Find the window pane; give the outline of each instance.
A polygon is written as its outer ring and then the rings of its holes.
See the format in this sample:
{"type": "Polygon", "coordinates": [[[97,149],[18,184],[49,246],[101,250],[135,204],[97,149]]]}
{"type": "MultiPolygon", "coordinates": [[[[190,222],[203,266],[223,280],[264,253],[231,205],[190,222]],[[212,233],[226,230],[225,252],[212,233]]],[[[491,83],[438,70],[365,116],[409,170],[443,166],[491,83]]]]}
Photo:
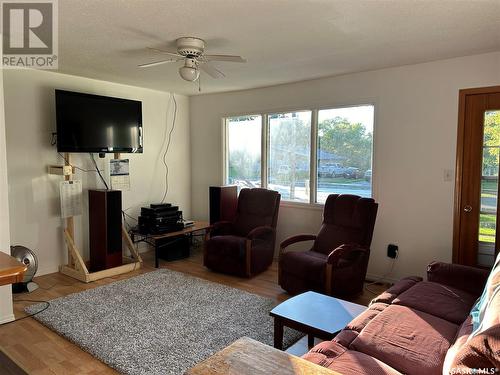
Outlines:
{"type": "Polygon", "coordinates": [[[500,111],[485,111],[484,124],[483,154],[482,165],[481,188],[481,202],[479,226],[479,236],[478,253],[477,260],[479,265],[484,266],[489,266],[493,265],[495,257],[496,228],[498,189],[498,181],[500,145],[500,111]]]}
{"type": "Polygon", "coordinates": [[[317,194],[317,203],[324,203],[328,195],[333,193],[344,194],[353,194],[365,197],[372,197],[372,157],[373,139],[374,105],[364,105],[363,106],[329,109],[318,111],[317,194]]]}
{"type": "Polygon", "coordinates": [[[241,188],[246,187],[260,187],[261,181],[261,141],[262,119],[260,115],[244,116],[226,118],[227,142],[228,149],[227,162],[227,183],[237,185],[241,188]]]}
{"type": "Polygon", "coordinates": [[[279,191],[283,200],[303,202],[309,202],[310,141],[311,121],[311,111],[295,112],[269,115],[269,149],[268,172],[268,188],[279,191]]]}

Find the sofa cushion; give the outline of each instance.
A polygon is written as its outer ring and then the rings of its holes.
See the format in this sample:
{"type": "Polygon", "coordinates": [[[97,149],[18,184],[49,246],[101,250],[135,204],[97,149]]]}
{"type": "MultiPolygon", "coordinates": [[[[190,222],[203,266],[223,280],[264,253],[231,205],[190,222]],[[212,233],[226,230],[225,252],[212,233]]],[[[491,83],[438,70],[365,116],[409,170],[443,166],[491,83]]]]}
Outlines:
{"type": "Polygon", "coordinates": [[[467,317],[474,303],[476,298],[472,295],[464,291],[440,284],[432,282],[420,282],[397,297],[393,302],[393,304],[406,306],[442,318],[458,325],[462,323],[467,317]]]}
{"type": "Polygon", "coordinates": [[[333,341],[325,341],[316,346],[303,356],[303,358],[344,375],[356,375],[360,374],[373,375],[386,375],[388,374],[395,375],[400,373],[384,363],[363,353],[348,350],[343,346],[333,341]]]}
{"type": "Polygon", "coordinates": [[[380,302],[388,304],[392,303],[394,299],[402,293],[409,289],[419,282],[423,281],[422,277],[412,276],[410,277],[406,277],[398,281],[388,289],[378,296],[374,298],[371,302],[372,304],[380,302]]]}
{"type": "Polygon", "coordinates": [[[335,336],[334,341],[346,347],[348,347],[364,328],[371,320],[388,306],[388,304],[378,303],[373,304],[366,310],[355,318],[341,331],[335,336]]]}
{"type": "Polygon", "coordinates": [[[352,343],[349,348],[374,357],[401,372],[411,374],[441,374],[444,359],[447,351],[455,337],[458,326],[448,321],[426,313],[403,306],[391,305],[375,317],[362,331],[352,343]]]}
{"type": "Polygon", "coordinates": [[[487,270],[469,266],[439,262],[432,262],[428,265],[427,272],[427,281],[435,282],[443,285],[447,285],[467,292],[477,297],[479,297],[488,277],[489,272],[487,270]]]}

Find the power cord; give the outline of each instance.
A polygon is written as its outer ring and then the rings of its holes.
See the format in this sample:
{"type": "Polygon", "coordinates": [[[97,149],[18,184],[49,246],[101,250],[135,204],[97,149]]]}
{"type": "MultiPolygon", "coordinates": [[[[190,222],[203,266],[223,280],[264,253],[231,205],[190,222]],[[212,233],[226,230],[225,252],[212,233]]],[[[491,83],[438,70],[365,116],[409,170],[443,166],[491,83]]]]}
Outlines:
{"type": "Polygon", "coordinates": [[[368,292],[373,294],[376,295],[381,294],[369,288],[371,286],[377,284],[381,282],[393,272],[394,266],[396,262],[397,256],[392,261],[389,271],[385,274],[376,280],[372,282],[365,285],[365,288],[368,292]]]}
{"type": "Polygon", "coordinates": [[[162,161],[165,167],[165,191],[162,198],[161,203],[165,203],[164,202],[168,193],[169,186],[168,181],[169,168],[167,163],[166,158],[170,145],[172,136],[175,126],[176,122],[177,110],[177,103],[174,94],[171,94],[171,98],[174,104],[174,110],[172,124],[170,131],[168,131],[168,126],[165,132],[165,136],[164,143],[167,142],[165,150],[163,154],[162,161]]]}
{"type": "Polygon", "coordinates": [[[130,215],[131,214],[126,213],[127,210],[124,210],[122,211],[123,215],[128,217],[136,222],[138,221],[137,219],[130,215]]]}
{"type": "Polygon", "coordinates": [[[98,167],[95,159],[93,154],[91,153],[89,153],[90,156],[93,163],[95,167],[95,169],[99,176],[102,182],[106,188],[106,190],[109,190],[109,187],[107,183],[103,177],[98,167]]]}
{"type": "Polygon", "coordinates": [[[67,164],[73,168],[74,168],[83,172],[87,172],[85,173],[92,172],[97,172],[97,170],[92,169],[90,170],[81,168],[81,167],[71,164],[67,158],[62,154],[58,152],[58,155],[62,158],[63,158],[66,163],[67,164]]]}
{"type": "MultiPolygon", "coordinates": [[[[73,284],[62,284],[58,282],[54,283],[51,285],[47,287],[45,287],[41,286],[39,282],[37,282],[38,288],[44,290],[50,290],[56,286],[61,286],[66,287],[73,286],[73,284]]],[[[16,301],[15,299],[14,301],[16,301]]]]}
{"type": "Polygon", "coordinates": [[[42,300],[43,301],[38,300],[18,299],[19,300],[14,300],[14,302],[27,302],[44,303],[47,305],[46,306],[40,310],[36,312],[16,319],[9,322],[4,323],[0,324],[0,326],[1,326],[17,322],[24,319],[30,318],[36,315],[41,313],[46,310],[50,307],[50,303],[48,301],[42,300]]]}

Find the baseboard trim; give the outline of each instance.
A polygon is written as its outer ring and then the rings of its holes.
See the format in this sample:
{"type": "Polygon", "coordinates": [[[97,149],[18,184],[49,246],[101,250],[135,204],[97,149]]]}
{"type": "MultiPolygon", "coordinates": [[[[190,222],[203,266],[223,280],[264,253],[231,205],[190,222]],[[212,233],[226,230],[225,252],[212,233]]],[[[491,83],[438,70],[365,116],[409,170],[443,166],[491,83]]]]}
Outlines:
{"type": "Polygon", "coordinates": [[[366,278],[366,280],[381,282],[390,283],[394,283],[399,280],[394,278],[389,277],[385,277],[382,275],[370,274],[372,273],[367,273],[366,278]]]}
{"type": "Polygon", "coordinates": [[[0,325],[6,323],[10,322],[14,320],[15,320],[15,316],[12,314],[10,314],[6,316],[0,318],[0,325]]]}

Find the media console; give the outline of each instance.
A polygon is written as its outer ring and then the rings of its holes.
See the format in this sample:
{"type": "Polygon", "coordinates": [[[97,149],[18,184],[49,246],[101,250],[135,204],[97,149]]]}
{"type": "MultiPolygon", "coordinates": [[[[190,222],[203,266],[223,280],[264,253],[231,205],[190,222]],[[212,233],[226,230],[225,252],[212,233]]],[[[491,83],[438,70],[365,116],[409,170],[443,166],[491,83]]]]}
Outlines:
{"type": "Polygon", "coordinates": [[[154,247],[155,253],[155,267],[159,268],[159,257],[168,261],[189,257],[190,240],[196,231],[205,231],[210,226],[208,222],[200,221],[194,221],[193,225],[191,225],[180,230],[157,235],[151,234],[142,234],[137,231],[132,231],[131,236],[132,242],[137,242],[138,240],[142,240],[154,247]]]}

